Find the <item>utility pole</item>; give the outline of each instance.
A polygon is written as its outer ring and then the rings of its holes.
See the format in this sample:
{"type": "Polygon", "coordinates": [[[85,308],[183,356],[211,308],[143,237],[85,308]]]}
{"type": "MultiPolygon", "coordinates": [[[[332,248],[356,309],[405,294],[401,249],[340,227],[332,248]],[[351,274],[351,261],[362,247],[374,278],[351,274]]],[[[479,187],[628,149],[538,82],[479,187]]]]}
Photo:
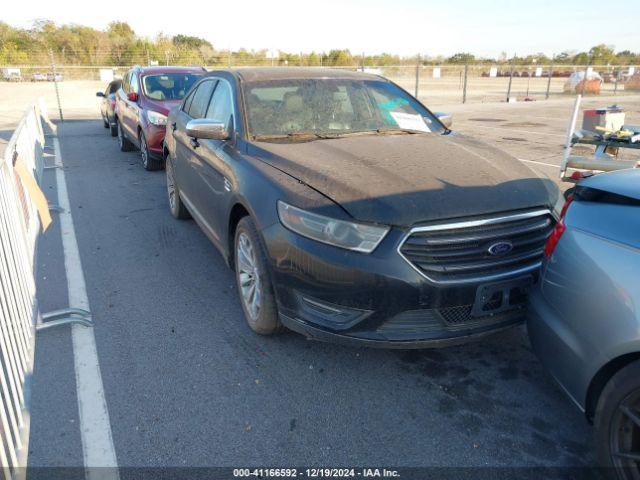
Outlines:
{"type": "Polygon", "coordinates": [[[515,53],[511,63],[509,79],[506,101],[509,102],[511,91],[513,75],[516,56],[515,53]]]}
{"type": "Polygon", "coordinates": [[[467,88],[468,68],[468,64],[465,64],[464,71],[463,93],[463,95],[462,104],[466,103],[467,92],[467,88]]]}
{"type": "Polygon", "coordinates": [[[50,56],[51,68],[53,76],[58,108],[60,121],[63,123],[64,119],[61,107],[60,97],[58,83],[55,63],[54,58],[53,49],[50,49],[50,56]]]}
{"type": "Polygon", "coordinates": [[[553,63],[555,59],[555,55],[553,55],[552,60],[552,62],[549,68],[548,75],[547,87],[546,92],[545,99],[548,99],[550,94],[550,88],[552,75],[553,69],[553,63]]]}

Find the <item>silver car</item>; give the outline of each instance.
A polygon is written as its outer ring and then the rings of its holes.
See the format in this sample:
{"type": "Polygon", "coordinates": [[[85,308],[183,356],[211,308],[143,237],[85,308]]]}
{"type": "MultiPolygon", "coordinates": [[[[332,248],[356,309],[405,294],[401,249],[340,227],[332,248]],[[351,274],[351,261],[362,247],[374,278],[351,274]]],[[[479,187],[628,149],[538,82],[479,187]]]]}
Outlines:
{"type": "Polygon", "coordinates": [[[570,397],[594,424],[599,460],[602,466],[614,467],[619,478],[640,479],[640,169],[621,171],[594,176],[580,183],[565,205],[560,219],[547,243],[541,279],[530,298],[528,327],[533,347],[543,363],[570,397]]]}

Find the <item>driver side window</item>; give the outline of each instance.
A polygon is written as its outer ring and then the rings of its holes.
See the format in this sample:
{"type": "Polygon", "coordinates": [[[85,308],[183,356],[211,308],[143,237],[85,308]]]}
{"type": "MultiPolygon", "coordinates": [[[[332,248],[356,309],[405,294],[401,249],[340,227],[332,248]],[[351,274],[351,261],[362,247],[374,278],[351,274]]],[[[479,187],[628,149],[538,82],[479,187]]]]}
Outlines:
{"type": "Polygon", "coordinates": [[[131,73],[130,84],[130,92],[137,93],[139,93],[138,78],[138,76],[136,72],[131,73]]]}
{"type": "Polygon", "coordinates": [[[231,123],[233,115],[233,100],[231,88],[226,81],[219,81],[212,98],[206,113],[205,118],[219,121],[225,124],[230,129],[234,128],[231,123]]]}
{"type": "Polygon", "coordinates": [[[216,82],[207,80],[200,84],[192,95],[192,99],[187,112],[190,117],[194,119],[198,119],[203,118],[209,104],[212,92],[216,82]]]}

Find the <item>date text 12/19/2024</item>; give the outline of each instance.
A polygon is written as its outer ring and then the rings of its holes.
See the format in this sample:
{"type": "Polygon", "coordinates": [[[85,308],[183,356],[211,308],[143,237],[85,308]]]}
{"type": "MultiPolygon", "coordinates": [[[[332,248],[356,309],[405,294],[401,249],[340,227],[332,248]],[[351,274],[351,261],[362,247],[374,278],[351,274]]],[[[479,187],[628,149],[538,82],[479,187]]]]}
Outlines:
{"type": "Polygon", "coordinates": [[[302,469],[292,468],[239,468],[233,470],[233,476],[237,478],[249,477],[266,478],[336,478],[399,478],[400,476],[397,470],[382,468],[363,468],[359,469],[353,468],[306,468],[302,469]]]}

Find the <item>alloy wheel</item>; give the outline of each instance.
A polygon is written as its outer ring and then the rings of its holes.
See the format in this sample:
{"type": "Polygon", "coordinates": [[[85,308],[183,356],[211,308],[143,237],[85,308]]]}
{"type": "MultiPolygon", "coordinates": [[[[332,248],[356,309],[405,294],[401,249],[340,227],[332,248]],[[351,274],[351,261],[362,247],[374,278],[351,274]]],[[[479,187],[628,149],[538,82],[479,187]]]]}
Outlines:
{"type": "Polygon", "coordinates": [[[117,125],[118,141],[119,146],[122,150],[124,143],[124,141],[122,129],[119,121],[117,125]]]}
{"type": "Polygon", "coordinates": [[[140,141],[140,150],[141,154],[142,164],[146,169],[148,165],[148,151],[146,139],[144,135],[145,134],[141,134],[140,141]]]}
{"type": "Polygon", "coordinates": [[[246,233],[241,232],[238,238],[236,247],[237,271],[242,298],[245,308],[252,320],[256,320],[260,313],[262,293],[258,266],[256,258],[256,252],[249,237],[246,233]]]}
{"type": "Polygon", "coordinates": [[[640,479],[640,390],[637,390],[625,398],[619,405],[611,421],[610,450],[614,466],[618,471],[621,478],[632,480],[636,480],[640,479]]]}
{"type": "Polygon", "coordinates": [[[172,212],[175,208],[175,204],[176,200],[175,195],[176,195],[175,182],[173,170],[173,167],[170,160],[167,160],[166,167],[167,191],[169,203],[172,212]]]}

